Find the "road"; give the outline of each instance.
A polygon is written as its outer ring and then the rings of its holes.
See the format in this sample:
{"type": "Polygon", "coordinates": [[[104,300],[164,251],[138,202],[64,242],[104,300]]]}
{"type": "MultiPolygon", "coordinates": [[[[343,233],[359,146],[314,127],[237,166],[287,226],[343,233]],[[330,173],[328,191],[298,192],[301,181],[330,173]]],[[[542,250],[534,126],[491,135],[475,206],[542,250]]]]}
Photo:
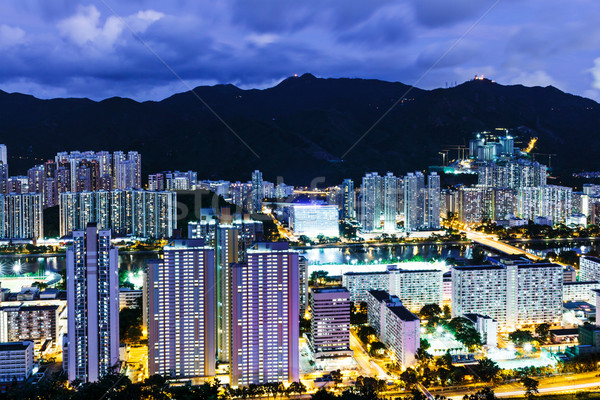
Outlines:
{"type": "Polygon", "coordinates": [[[380,366],[376,364],[366,352],[353,332],[351,330],[350,341],[350,347],[354,352],[354,359],[357,361],[365,376],[377,377],[380,379],[391,379],[380,366]]]}
{"type": "MultiPolygon", "coordinates": [[[[563,375],[547,378],[539,379],[539,393],[547,394],[572,393],[583,390],[587,390],[600,387],[600,378],[597,377],[598,371],[574,375],[563,375]]],[[[518,382],[499,385],[493,389],[497,397],[516,397],[525,395],[525,391],[522,385],[518,382]]],[[[434,395],[439,394],[449,398],[459,400],[466,394],[474,393],[483,386],[474,386],[457,390],[451,390],[442,391],[430,390],[434,395]]]]}
{"type": "Polygon", "coordinates": [[[525,250],[497,240],[493,235],[489,235],[477,232],[469,231],[461,231],[466,234],[467,238],[475,242],[489,247],[504,253],[511,255],[523,255],[536,260],[542,260],[542,258],[530,253],[525,250]]]}
{"type": "Polygon", "coordinates": [[[137,346],[129,348],[129,359],[127,363],[127,368],[126,373],[127,375],[133,383],[141,382],[145,380],[148,376],[148,351],[147,346],[137,346]]]}

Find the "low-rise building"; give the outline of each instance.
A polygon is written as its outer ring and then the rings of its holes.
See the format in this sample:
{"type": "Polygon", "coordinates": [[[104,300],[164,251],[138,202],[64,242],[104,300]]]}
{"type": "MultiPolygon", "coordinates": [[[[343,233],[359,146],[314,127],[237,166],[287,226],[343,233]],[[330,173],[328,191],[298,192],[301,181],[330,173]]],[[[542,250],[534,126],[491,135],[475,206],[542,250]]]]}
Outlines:
{"type": "Polygon", "coordinates": [[[129,288],[119,288],[119,310],[122,310],[124,308],[139,308],[143,294],[143,290],[137,290],[129,288]]]}
{"type": "Polygon", "coordinates": [[[573,343],[578,342],[579,330],[578,328],[573,328],[571,329],[554,329],[549,331],[552,343],[556,344],[573,343]]]}
{"type": "Polygon", "coordinates": [[[26,380],[31,376],[34,367],[33,352],[34,343],[30,341],[24,341],[22,342],[12,342],[0,343],[0,382],[6,383],[15,381],[22,382],[26,380]]]}
{"type": "Polygon", "coordinates": [[[463,317],[467,318],[474,324],[475,328],[480,335],[483,344],[490,348],[497,347],[498,325],[497,321],[487,316],[484,316],[480,314],[464,314],[463,317]]]}
{"type": "Polygon", "coordinates": [[[600,281],[576,281],[574,282],[563,282],[563,302],[572,301],[582,301],[592,303],[595,301],[595,294],[592,290],[600,289],[600,281]]]}
{"type": "Polygon", "coordinates": [[[305,236],[312,238],[322,235],[328,237],[339,237],[339,210],[337,206],[333,205],[307,204],[295,204],[290,207],[290,213],[289,224],[296,237],[305,236]]]}

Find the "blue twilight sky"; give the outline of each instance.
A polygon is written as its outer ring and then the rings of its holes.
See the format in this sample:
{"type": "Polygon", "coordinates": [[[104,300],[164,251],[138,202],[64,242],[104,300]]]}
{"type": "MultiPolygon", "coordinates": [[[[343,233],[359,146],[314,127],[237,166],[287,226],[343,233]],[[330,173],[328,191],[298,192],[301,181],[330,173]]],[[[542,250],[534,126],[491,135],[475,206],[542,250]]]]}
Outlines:
{"type": "Polygon", "coordinates": [[[484,75],[502,84],[553,85],[565,91],[600,100],[600,1],[593,0],[231,0],[5,0],[0,3],[0,90],[33,94],[41,98],[82,96],[98,99],[114,96],[132,97],[138,100],[157,100],[188,89],[156,56],[157,55],[191,87],[203,84],[232,83],[244,88],[272,86],[287,76],[309,72],[319,77],[359,77],[398,81],[429,89],[471,79],[475,74],[484,75]],[[419,82],[420,77],[466,32],[465,37],[419,82]]]}

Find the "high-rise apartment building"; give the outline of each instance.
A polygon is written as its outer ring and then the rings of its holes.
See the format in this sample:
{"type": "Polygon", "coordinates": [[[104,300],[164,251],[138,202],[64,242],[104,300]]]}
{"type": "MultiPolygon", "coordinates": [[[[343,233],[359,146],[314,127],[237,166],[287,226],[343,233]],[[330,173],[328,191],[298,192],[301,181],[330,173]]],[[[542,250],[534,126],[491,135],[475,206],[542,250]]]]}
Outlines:
{"type": "Polygon", "coordinates": [[[353,219],[356,217],[355,206],[355,199],[354,182],[350,179],[345,179],[342,184],[342,219],[353,219]]]}
{"type": "Polygon", "coordinates": [[[18,194],[14,193],[10,194],[0,195],[0,238],[5,239],[41,239],[44,235],[42,198],[40,194],[32,193],[28,193],[18,194]]]}
{"type": "Polygon", "coordinates": [[[114,190],[110,192],[101,190],[96,192],[64,193],[60,195],[59,207],[61,236],[69,235],[73,230],[83,229],[90,222],[96,222],[101,229],[111,229],[116,236],[132,236],[152,238],[169,238],[176,226],[176,192],[164,192],[137,190],[114,190]]]}
{"type": "Polygon", "coordinates": [[[230,382],[232,386],[278,382],[290,383],[299,379],[299,306],[298,253],[290,250],[285,242],[261,243],[247,252],[247,263],[232,265],[232,313],[231,376],[230,382]]]}
{"type": "Polygon", "coordinates": [[[8,164],[7,155],[7,146],[3,144],[0,144],[0,163],[5,164],[5,165],[8,164]]]}
{"type": "Polygon", "coordinates": [[[547,182],[547,167],[537,162],[521,159],[516,159],[499,162],[490,162],[478,167],[478,184],[484,186],[502,188],[518,189],[528,187],[534,187],[545,186],[547,182]]]}
{"type": "Polygon", "coordinates": [[[372,173],[368,173],[362,178],[361,195],[361,208],[360,223],[364,232],[370,232],[375,231],[381,228],[382,200],[382,185],[381,176],[374,172],[372,173]]]}
{"type": "Polygon", "coordinates": [[[52,346],[58,345],[59,331],[59,305],[29,305],[22,304],[14,306],[0,307],[0,342],[18,342],[24,340],[29,340],[34,342],[35,347],[39,348],[47,341],[52,346]]]}
{"type": "Polygon", "coordinates": [[[118,268],[118,250],[111,245],[111,233],[107,230],[98,230],[96,224],[88,224],[86,231],[73,231],[73,245],[67,249],[67,275],[68,327],[68,345],[66,355],[68,359],[68,381],[94,382],[102,378],[119,360],[119,291],[118,268]]]}
{"type": "Polygon", "coordinates": [[[217,355],[220,362],[229,362],[230,355],[231,333],[231,269],[229,265],[239,263],[240,250],[239,229],[233,225],[227,224],[219,224],[216,231],[216,244],[217,304],[217,355]]]}
{"type": "Polygon", "coordinates": [[[431,173],[427,179],[427,185],[425,185],[425,178],[423,174],[418,171],[414,173],[408,173],[404,178],[404,207],[405,231],[413,231],[421,229],[439,229],[440,225],[440,177],[435,173],[431,173]]]}
{"type": "Polygon", "coordinates": [[[352,304],[350,300],[350,294],[346,288],[340,287],[331,287],[327,288],[316,288],[311,291],[311,332],[309,338],[309,345],[315,358],[319,359],[323,358],[352,356],[353,352],[350,348],[350,316],[352,304]]]}
{"type": "Polygon", "coordinates": [[[552,185],[537,187],[524,187],[519,189],[517,193],[517,216],[527,220],[533,220],[536,216],[550,217],[555,224],[564,223],[571,214],[571,207],[572,188],[552,185]]]}
{"type": "Polygon", "coordinates": [[[263,188],[263,179],[262,174],[259,170],[255,170],[252,174],[251,181],[251,205],[250,212],[254,213],[258,213],[262,212],[262,202],[264,197],[263,188]]]}
{"type": "Polygon", "coordinates": [[[392,233],[397,231],[397,225],[396,218],[398,214],[397,206],[398,204],[398,179],[393,173],[389,172],[382,178],[383,192],[382,196],[383,206],[383,231],[392,233]]]}
{"type": "Polygon", "coordinates": [[[437,173],[433,172],[427,178],[426,198],[425,200],[427,209],[426,214],[427,218],[426,225],[428,229],[440,229],[440,204],[441,200],[440,177],[437,173]]]}
{"type": "Polygon", "coordinates": [[[350,293],[350,300],[355,303],[359,303],[367,301],[367,292],[370,290],[380,290],[387,291],[389,286],[389,274],[386,270],[379,272],[348,272],[343,274],[342,279],[342,286],[348,289],[350,293]]]}
{"type": "Polygon", "coordinates": [[[367,292],[370,290],[382,290],[399,297],[405,306],[413,312],[419,312],[423,305],[433,303],[442,305],[443,299],[443,271],[432,269],[422,269],[418,270],[404,269],[400,269],[393,266],[389,266],[387,271],[361,272],[348,272],[342,275],[342,286],[346,287],[350,293],[350,298],[352,302],[363,302],[367,300],[367,292]]]}
{"type": "Polygon", "coordinates": [[[165,246],[163,259],[150,262],[148,272],[148,301],[149,311],[148,332],[149,368],[150,374],[170,375],[174,378],[209,378],[215,375],[216,336],[215,273],[215,256],[214,249],[203,245],[203,240],[176,240],[165,246]]]}
{"type": "Polygon", "coordinates": [[[308,271],[308,259],[303,256],[299,256],[299,297],[300,315],[304,314],[308,306],[309,302],[309,295],[308,278],[309,280],[308,271]]]}
{"type": "Polygon", "coordinates": [[[595,296],[594,291],[600,289],[600,281],[576,281],[568,282],[564,281],[563,284],[563,302],[572,301],[582,301],[594,304],[595,300],[595,296]]]}

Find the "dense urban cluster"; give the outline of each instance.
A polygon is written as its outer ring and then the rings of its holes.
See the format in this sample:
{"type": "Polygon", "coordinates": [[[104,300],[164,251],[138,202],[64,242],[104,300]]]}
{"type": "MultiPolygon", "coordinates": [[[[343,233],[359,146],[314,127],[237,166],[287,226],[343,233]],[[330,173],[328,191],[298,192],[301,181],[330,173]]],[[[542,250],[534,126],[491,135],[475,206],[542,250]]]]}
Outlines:
{"type": "Polygon", "coordinates": [[[260,170],[253,171],[248,182],[199,180],[197,172],[164,171],[150,174],[144,183],[139,152],[61,152],[53,159],[30,169],[27,176],[9,176],[5,145],[0,147],[0,236],[6,246],[48,244],[65,248],[66,269],[37,276],[16,290],[9,279],[22,279],[18,262],[0,281],[0,361],[0,384],[12,396],[47,384],[67,398],[73,389],[82,395],[98,386],[144,398],[157,398],[153,393],[240,398],[312,392],[315,399],[345,398],[374,399],[382,393],[433,398],[428,389],[464,386],[474,382],[495,383],[518,381],[532,389],[545,375],[596,370],[600,344],[600,275],[600,259],[591,254],[575,258],[577,269],[557,257],[540,257],[498,241],[494,234],[510,235],[516,227],[587,227],[596,224],[600,210],[600,185],[584,184],[583,191],[547,184],[548,168],[514,146],[514,138],[507,134],[495,138],[478,136],[470,142],[469,157],[442,167],[478,176],[476,186],[442,187],[442,173],[416,171],[403,175],[367,173],[358,189],[351,178],[334,187],[296,187],[264,180],[260,170]],[[458,234],[460,241],[472,240],[488,247],[479,255],[446,262],[418,261],[403,263],[380,260],[360,269],[349,259],[335,265],[341,273],[330,276],[301,253],[313,244],[335,246],[379,246],[391,238],[440,240],[458,234]],[[157,246],[137,273],[120,269],[120,258],[146,241],[157,246]],[[187,206],[180,199],[198,192],[214,193],[213,202],[187,206]],[[57,237],[46,237],[43,225],[54,208],[59,228],[57,237]],[[185,384],[194,389],[176,389],[185,384]]]}

